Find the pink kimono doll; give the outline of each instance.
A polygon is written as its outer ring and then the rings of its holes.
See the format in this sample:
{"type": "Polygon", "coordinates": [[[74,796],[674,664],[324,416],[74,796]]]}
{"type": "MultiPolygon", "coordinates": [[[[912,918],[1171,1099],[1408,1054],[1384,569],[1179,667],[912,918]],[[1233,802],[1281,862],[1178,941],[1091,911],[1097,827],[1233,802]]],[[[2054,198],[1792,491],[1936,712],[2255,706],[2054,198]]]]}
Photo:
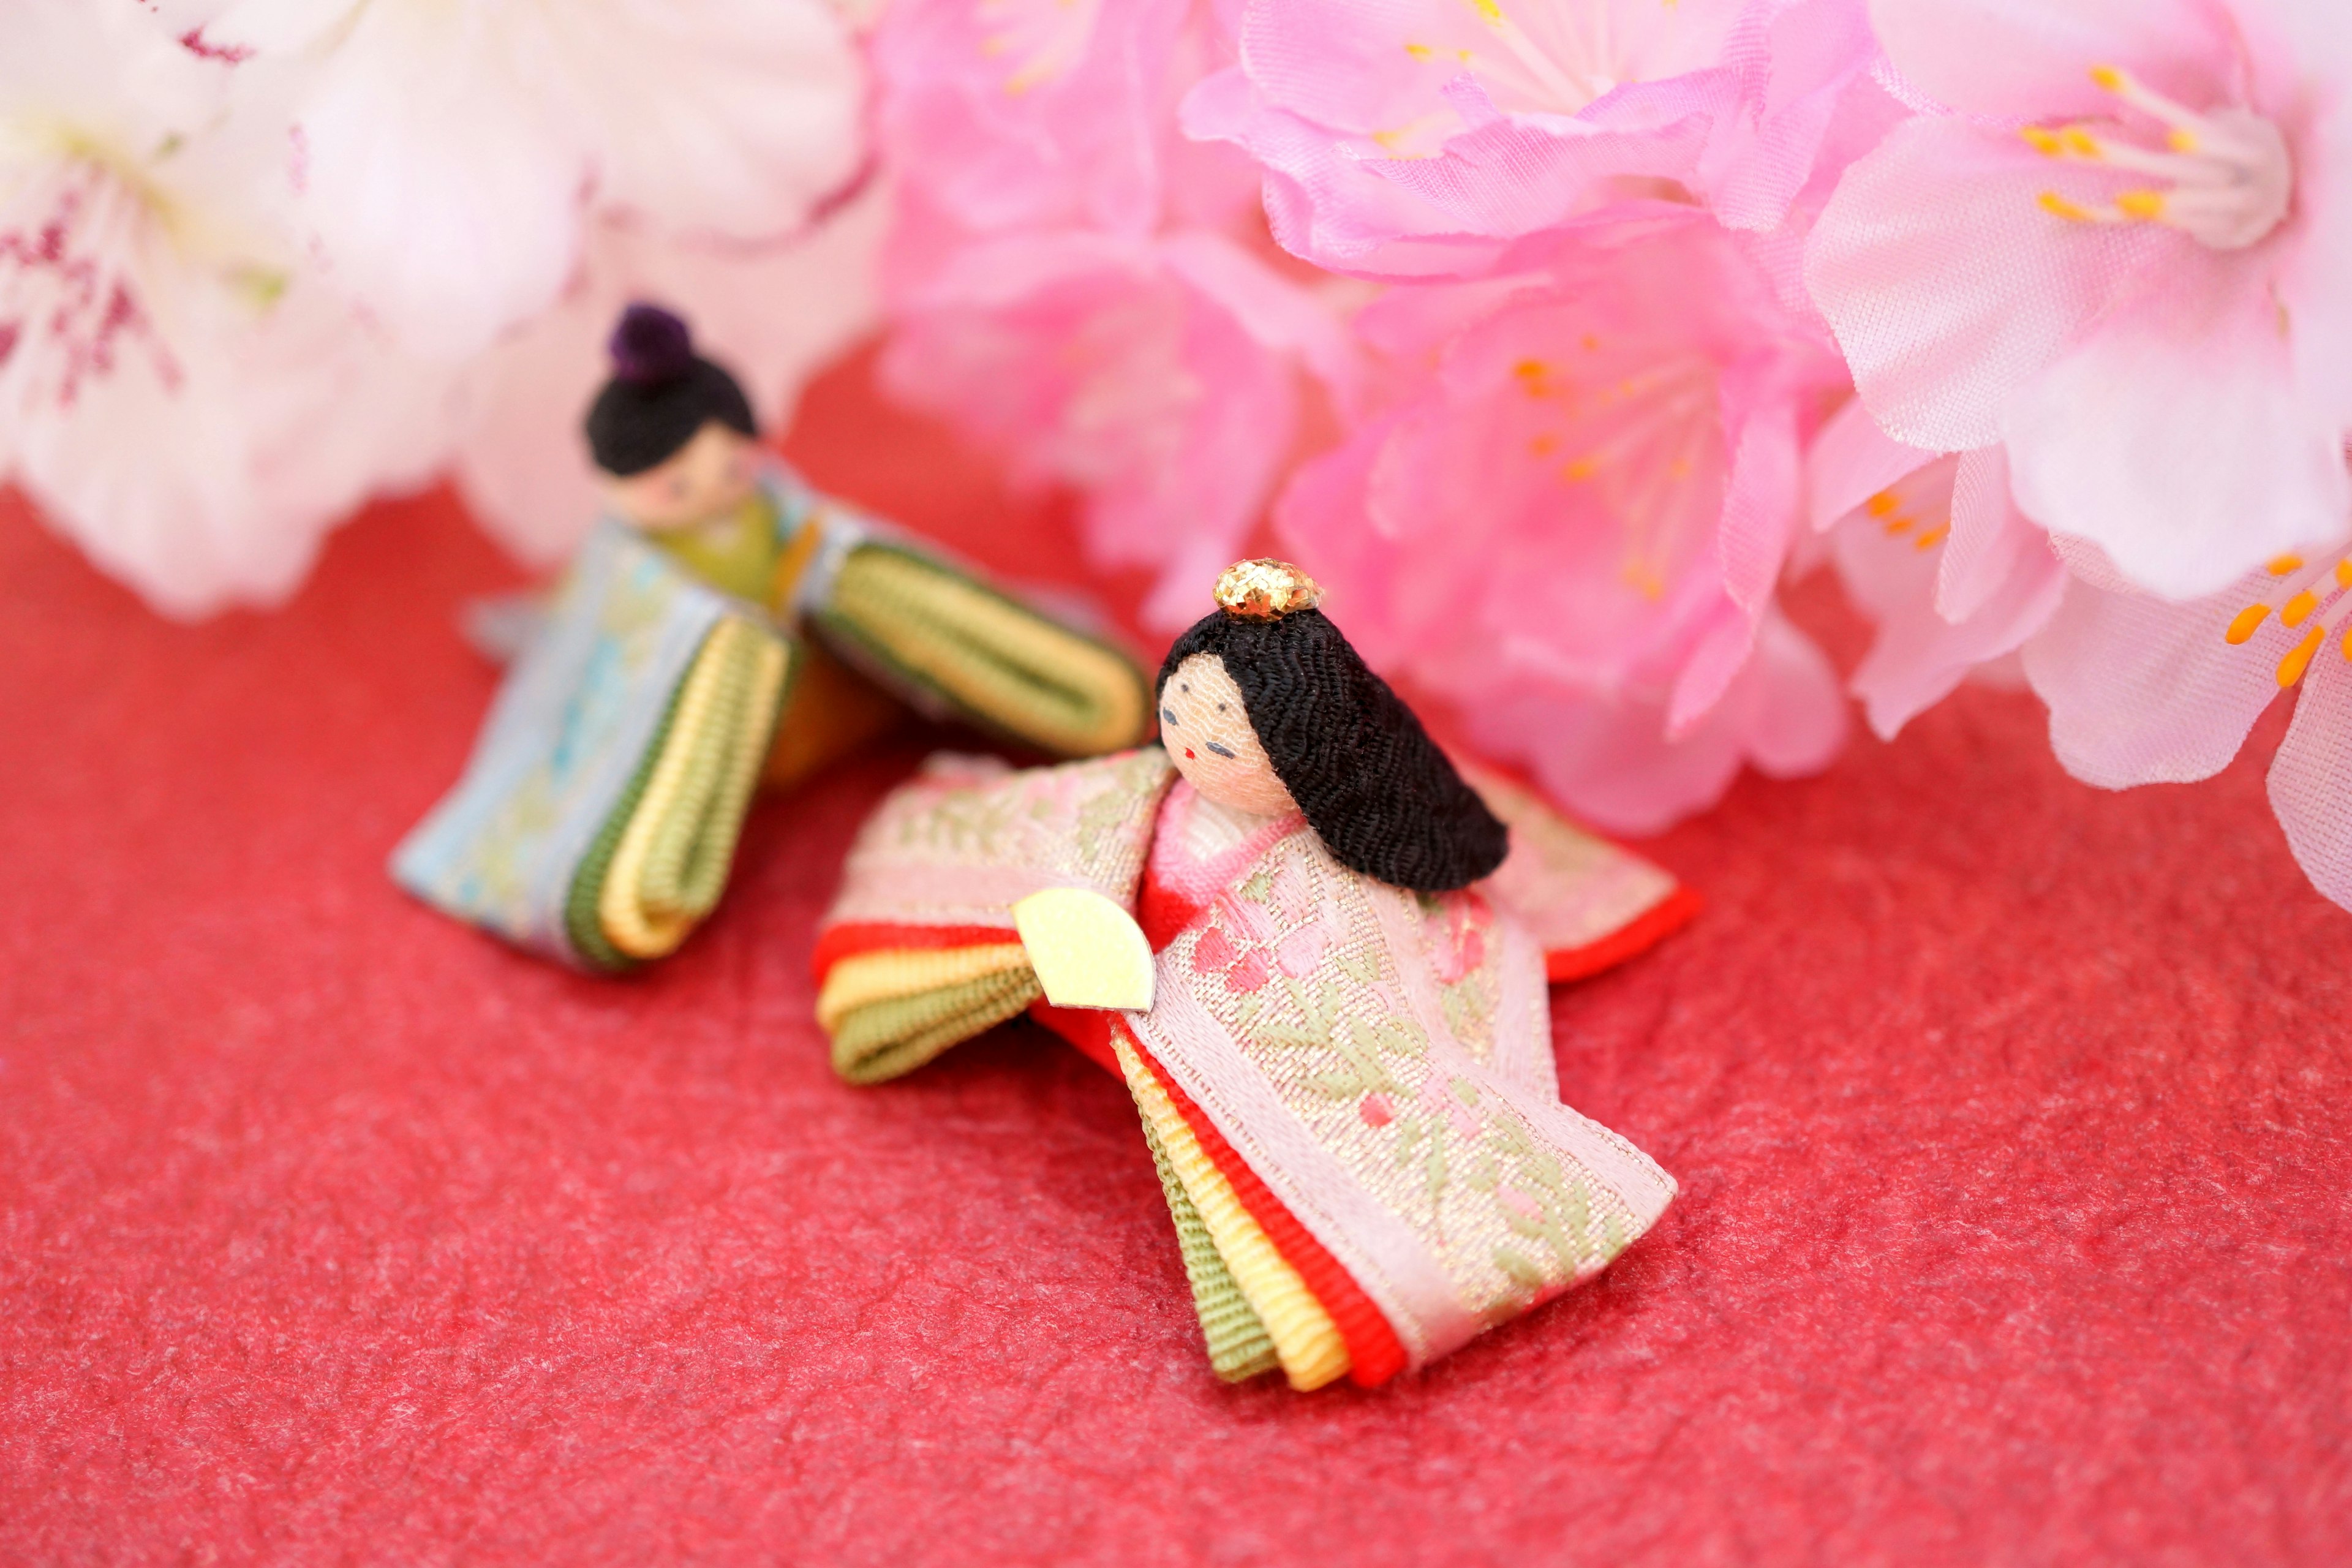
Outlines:
{"type": "Polygon", "coordinates": [[[1031,771],[945,755],[885,801],[859,835],[818,945],[819,1012],[842,1077],[866,1085],[898,1076],[994,1024],[1027,1012],[1120,1077],[1133,1095],[1177,1232],[1213,1368],[1231,1381],[1278,1369],[1302,1391],[1347,1376],[1370,1385],[1431,1361],[1592,1275],[1655,1221],[1675,1190],[1670,1177],[1629,1142],[1559,1103],[1546,982],[1590,973],[1641,950],[1688,919],[1696,900],[1654,866],[1568,826],[1524,792],[1486,778],[1474,787],[1319,609],[1313,582],[1282,563],[1247,562],[1220,579],[1217,609],[1178,638],[1158,678],[1160,746],[1031,771]]]}

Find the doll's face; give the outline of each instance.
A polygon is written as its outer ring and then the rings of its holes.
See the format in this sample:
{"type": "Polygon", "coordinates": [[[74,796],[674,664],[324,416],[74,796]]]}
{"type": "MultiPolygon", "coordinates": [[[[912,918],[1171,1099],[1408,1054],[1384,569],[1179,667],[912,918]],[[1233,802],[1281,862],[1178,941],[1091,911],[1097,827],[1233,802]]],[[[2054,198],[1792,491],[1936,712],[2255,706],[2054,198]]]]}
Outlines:
{"type": "Polygon", "coordinates": [[[1186,658],[1161,688],[1160,714],[1163,742],[1176,768],[1202,795],[1234,810],[1268,816],[1297,810],[1297,804],[1276,773],[1250,721],[1240,689],[1217,655],[1199,652],[1186,658]]]}
{"type": "Polygon", "coordinates": [[[625,519],[641,529],[658,531],[689,525],[730,510],[749,497],[753,484],[757,457],[754,441],[718,421],[710,419],[673,456],[651,468],[626,477],[604,476],[604,491],[609,504],[625,519]]]}

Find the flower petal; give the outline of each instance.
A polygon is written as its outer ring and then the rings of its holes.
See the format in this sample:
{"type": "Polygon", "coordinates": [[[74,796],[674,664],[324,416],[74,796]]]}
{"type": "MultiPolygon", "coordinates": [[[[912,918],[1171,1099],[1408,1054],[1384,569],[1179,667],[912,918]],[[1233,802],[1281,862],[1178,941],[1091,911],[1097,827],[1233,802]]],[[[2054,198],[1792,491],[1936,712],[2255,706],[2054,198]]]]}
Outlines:
{"type": "Polygon", "coordinates": [[[2198,104],[2223,96],[2234,42],[2223,6],[2200,6],[2191,0],[1871,0],[1872,20],[1892,62],[1914,86],[1945,105],[1992,118],[2087,117],[2111,111],[2113,103],[2089,79],[2091,67],[2105,64],[2128,68],[2156,88],[2198,104]]]}
{"type": "Polygon", "coordinates": [[[2038,194],[2050,184],[2049,165],[2018,140],[1997,137],[1958,120],[1920,119],[1904,124],[1849,169],[1807,241],[1806,282],[1848,358],[1859,393],[1882,428],[1899,442],[1942,452],[1983,447],[2000,438],[2001,409],[2100,315],[2147,257],[2183,236],[2158,236],[2151,225],[2108,226],[2062,222],[2041,207],[2038,194]]]}
{"type": "Polygon", "coordinates": [[[2305,680],[2293,721],[2268,773],[2268,795],[2294,855],[2318,890],[2338,905],[2352,910],[2352,666],[2332,647],[2323,648],[2305,680]]]}
{"type": "Polygon", "coordinates": [[[2276,668],[2300,637],[2271,616],[2242,646],[2229,643],[2224,632],[2242,608],[2267,595],[2271,580],[2260,574],[2243,581],[2231,593],[2185,605],[2097,581],[2079,569],[2049,626],[2023,646],[2025,670],[2032,688],[2049,708],[2052,744],[2062,764],[2077,778],[2107,788],[2208,778],[2233,758],[2256,718],[2279,694],[2276,668]]]}
{"type": "Polygon", "coordinates": [[[456,357],[486,346],[499,332],[553,301],[575,261],[583,193],[581,157],[519,83],[499,39],[466,23],[470,13],[435,6],[371,5],[361,12],[348,37],[320,68],[296,129],[294,174],[313,237],[341,283],[403,342],[417,352],[456,357]]]}
{"type": "Polygon", "coordinates": [[[1817,431],[1805,454],[1805,511],[1814,531],[1827,531],[1871,499],[1936,459],[1937,454],[1896,441],[1881,431],[1859,399],[1849,401],[1817,431]]]}
{"type": "Polygon", "coordinates": [[[2017,396],[2002,416],[2016,500],[2027,514],[2052,531],[2093,541],[2127,578],[2160,595],[2182,600],[2217,592],[2252,567],[2284,552],[2344,537],[2352,498],[2342,452],[2343,428],[2300,395],[2256,261],[2213,270],[2203,289],[2173,289],[2108,322],[2017,396]]]}

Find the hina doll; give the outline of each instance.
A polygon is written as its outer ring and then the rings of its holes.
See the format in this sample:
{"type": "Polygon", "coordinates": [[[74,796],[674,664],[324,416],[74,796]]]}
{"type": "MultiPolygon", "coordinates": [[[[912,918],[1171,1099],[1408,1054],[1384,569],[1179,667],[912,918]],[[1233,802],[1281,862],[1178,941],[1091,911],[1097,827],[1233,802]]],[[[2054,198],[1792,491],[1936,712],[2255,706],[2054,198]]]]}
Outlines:
{"type": "Polygon", "coordinates": [[[1050,756],[1084,757],[1134,745],[1149,726],[1142,672],[1118,650],[1025,605],[892,527],[815,491],[758,446],[750,403],[728,371],[695,352],[683,321],[642,303],[628,308],[612,339],[614,371],[584,421],[607,506],[508,675],[462,780],[394,854],[394,879],[423,900],[524,947],[593,971],[618,972],[673,952],[720,896],[748,805],[760,781],[785,787],[888,724],[904,707],[954,719],[1050,756]]]}
{"type": "Polygon", "coordinates": [[[1279,1369],[1300,1390],[1346,1375],[1369,1385],[1433,1360],[1593,1274],[1658,1218],[1675,1185],[1633,1144],[1559,1103],[1546,988],[1636,952],[1689,918],[1696,900],[1657,867],[1570,826],[1525,792],[1483,777],[1475,787],[1321,611],[1313,582],[1282,563],[1248,562],[1223,574],[1213,612],[1177,640],[1158,676],[1160,744],[1101,759],[1026,771],[944,755],[887,799],[859,834],[818,942],[819,1015],[841,1076],[864,1085],[901,1075],[992,1025],[1027,1012],[1119,1076],[1130,1091],[1167,1199],[1213,1370],[1231,1380],[1279,1369]]]}

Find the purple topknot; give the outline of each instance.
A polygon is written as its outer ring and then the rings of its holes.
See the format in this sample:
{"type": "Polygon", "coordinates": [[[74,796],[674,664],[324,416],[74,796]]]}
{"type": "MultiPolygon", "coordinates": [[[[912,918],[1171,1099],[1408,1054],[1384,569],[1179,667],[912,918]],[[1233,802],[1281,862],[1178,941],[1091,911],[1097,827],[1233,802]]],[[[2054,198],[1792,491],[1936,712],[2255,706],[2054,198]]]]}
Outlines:
{"type": "Polygon", "coordinates": [[[609,340],[608,351],[614,363],[615,380],[648,388],[680,380],[692,371],[696,360],[688,326],[681,318],[656,306],[640,301],[628,304],[609,340]]]}

